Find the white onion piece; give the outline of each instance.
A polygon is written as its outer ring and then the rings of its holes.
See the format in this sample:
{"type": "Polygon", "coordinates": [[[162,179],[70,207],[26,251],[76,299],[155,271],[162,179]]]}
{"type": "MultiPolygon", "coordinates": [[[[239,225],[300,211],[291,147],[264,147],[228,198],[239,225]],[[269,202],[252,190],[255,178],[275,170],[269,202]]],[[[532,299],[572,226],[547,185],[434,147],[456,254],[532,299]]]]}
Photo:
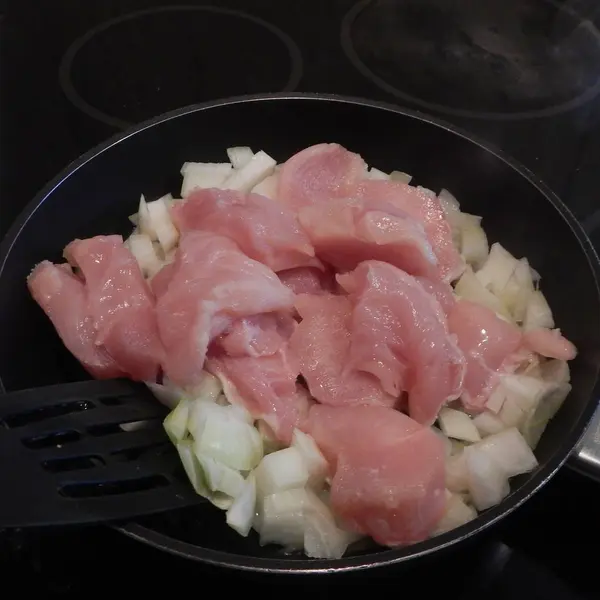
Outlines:
{"type": "Polygon", "coordinates": [[[200,455],[196,453],[198,461],[202,467],[204,473],[206,484],[210,492],[219,492],[227,496],[233,500],[241,494],[244,484],[244,479],[239,472],[223,464],[209,456],[200,455]]]}
{"type": "Polygon", "coordinates": [[[186,439],[176,443],[176,448],[187,476],[195,491],[200,495],[206,498],[210,495],[207,488],[202,468],[193,450],[193,443],[191,439],[186,439]]]}
{"type": "Polygon", "coordinates": [[[295,428],[293,433],[292,442],[292,447],[298,450],[306,466],[308,473],[308,484],[315,488],[322,486],[328,471],[328,463],[318,447],[314,439],[310,436],[295,428]]]}
{"type": "Polygon", "coordinates": [[[497,242],[492,245],[487,259],[481,269],[476,272],[476,276],[483,286],[490,290],[497,295],[501,294],[515,270],[518,262],[516,258],[497,242]]]}
{"type": "Polygon", "coordinates": [[[226,515],[226,520],[227,524],[243,537],[247,537],[252,526],[256,510],[256,486],[254,474],[250,473],[246,479],[239,494],[234,500],[226,515]]]}
{"type": "Polygon", "coordinates": [[[552,312],[542,292],[537,290],[529,296],[524,315],[523,324],[523,330],[528,331],[539,328],[547,328],[552,329],[555,325],[552,312]]]}
{"type": "Polygon", "coordinates": [[[440,410],[438,417],[439,426],[445,435],[452,438],[469,442],[478,442],[481,438],[478,431],[471,418],[464,412],[445,407],[440,410]]]}
{"type": "Polygon", "coordinates": [[[468,450],[484,454],[497,464],[508,477],[511,477],[529,472],[537,468],[538,462],[530,447],[522,435],[517,429],[513,427],[487,437],[480,442],[469,447],[468,450]]]}
{"type": "Polygon", "coordinates": [[[431,428],[434,433],[440,438],[444,445],[445,455],[447,458],[451,456],[453,447],[452,446],[452,442],[438,427],[432,426],[431,428]]]}
{"type": "Polygon", "coordinates": [[[276,437],[270,425],[260,418],[256,423],[256,426],[263,441],[264,455],[272,453],[282,449],[283,447],[281,443],[276,437]]]}
{"type": "Polygon", "coordinates": [[[530,413],[535,410],[545,393],[549,392],[549,387],[547,383],[539,379],[524,375],[507,375],[502,378],[500,385],[504,388],[505,396],[502,408],[498,414],[499,418],[508,426],[520,427],[530,413]]]}
{"type": "Polygon", "coordinates": [[[172,411],[168,414],[163,423],[165,429],[173,444],[177,444],[180,441],[185,438],[188,432],[189,406],[189,401],[186,399],[182,399],[172,411]]]}
{"type": "Polygon", "coordinates": [[[481,225],[481,217],[464,213],[460,213],[458,222],[458,226],[460,230],[460,251],[461,255],[465,261],[476,269],[480,268],[488,258],[489,248],[487,237],[481,225]]]}
{"type": "Polygon", "coordinates": [[[291,489],[304,487],[307,483],[309,478],[309,472],[302,455],[296,447],[289,447],[264,456],[255,470],[256,482],[259,495],[266,496],[282,491],[291,489]]]}
{"type": "Polygon", "coordinates": [[[163,379],[163,384],[159,384],[152,382],[145,382],[145,384],[149,389],[158,401],[170,409],[174,409],[177,405],[182,397],[187,396],[182,389],[172,385],[167,381],[163,379]]]}
{"type": "Polygon", "coordinates": [[[262,150],[255,154],[249,162],[242,168],[238,170],[234,170],[222,185],[223,188],[248,192],[264,179],[268,176],[272,174],[276,165],[276,161],[262,150]]]}
{"type": "Polygon", "coordinates": [[[499,414],[501,410],[506,399],[506,391],[502,384],[502,377],[499,382],[490,394],[486,402],[486,409],[492,412],[492,413],[499,414]]]}
{"type": "Polygon", "coordinates": [[[542,378],[546,381],[552,383],[562,384],[570,382],[570,371],[568,362],[556,359],[552,359],[543,363],[540,368],[542,378]]]}
{"type": "Polygon", "coordinates": [[[168,199],[172,197],[169,194],[168,197],[163,197],[147,204],[147,208],[150,221],[150,226],[153,236],[151,235],[152,239],[157,239],[165,254],[173,249],[177,244],[179,237],[179,233],[172,221],[169,213],[168,204],[168,199]]]}
{"type": "Polygon", "coordinates": [[[278,181],[279,181],[277,173],[273,173],[264,179],[252,188],[251,192],[267,197],[273,200],[277,200],[278,188],[278,181]]]}
{"type": "Polygon", "coordinates": [[[374,167],[371,167],[368,172],[367,174],[367,178],[369,179],[376,180],[386,180],[390,179],[390,175],[374,167]]]}
{"type": "Polygon", "coordinates": [[[469,493],[477,510],[481,511],[498,504],[509,494],[510,490],[507,473],[486,453],[474,446],[465,448],[465,459],[469,493]]]}
{"type": "Polygon", "coordinates": [[[232,171],[232,165],[229,163],[199,163],[187,162],[182,165],[181,172],[183,179],[181,193],[182,198],[187,197],[195,188],[220,188],[232,171]]]}
{"type": "Polygon", "coordinates": [[[297,488],[278,492],[265,497],[262,506],[259,531],[260,535],[260,544],[277,543],[289,550],[301,550],[304,545],[304,532],[305,528],[304,513],[307,495],[305,489],[297,488]]]}
{"type": "Polygon", "coordinates": [[[441,189],[438,199],[448,221],[452,224],[459,224],[457,219],[460,214],[460,205],[455,196],[445,189],[441,189]]]}
{"type": "Polygon", "coordinates": [[[447,459],[446,464],[446,487],[451,491],[457,493],[467,492],[469,488],[467,465],[463,448],[460,453],[454,455],[447,459]]]}
{"type": "Polygon", "coordinates": [[[128,217],[128,220],[135,226],[137,226],[139,223],[139,218],[138,213],[134,213],[128,217]]]}
{"type": "Polygon", "coordinates": [[[202,378],[199,384],[189,390],[189,397],[193,399],[198,399],[210,401],[215,401],[221,393],[225,391],[221,380],[212,374],[206,371],[203,371],[202,378]]]}
{"type": "Polygon", "coordinates": [[[247,165],[254,155],[253,150],[249,147],[233,147],[226,150],[227,154],[230,161],[234,169],[240,169],[247,165]]]}
{"type": "Polygon", "coordinates": [[[392,171],[390,174],[390,179],[393,181],[401,182],[407,184],[409,184],[412,179],[412,176],[406,173],[399,171],[392,171]]]}
{"type": "Polygon", "coordinates": [[[466,504],[461,496],[457,494],[453,494],[447,491],[447,503],[446,512],[435,528],[434,535],[441,535],[473,520],[477,517],[477,512],[471,507],[466,504]]]}
{"type": "Polygon", "coordinates": [[[151,238],[146,234],[133,234],[126,240],[126,245],[135,258],[145,278],[151,278],[162,268],[163,264],[156,252],[151,238]]]}
{"type": "Polygon", "coordinates": [[[477,277],[470,266],[467,267],[455,287],[455,292],[459,297],[485,306],[499,315],[505,318],[510,318],[510,313],[498,297],[485,287],[477,277]]]}
{"type": "Polygon", "coordinates": [[[499,293],[504,303],[510,311],[515,321],[521,322],[525,319],[526,312],[531,296],[534,292],[534,283],[531,269],[527,259],[523,258],[517,262],[516,266],[504,289],[499,293]]]}
{"type": "Polygon", "coordinates": [[[503,430],[508,426],[496,415],[489,411],[485,411],[473,417],[473,423],[476,427],[480,435],[483,437],[497,433],[503,430]]]}
{"type": "MultiPolygon", "coordinates": [[[[238,418],[224,407],[213,404],[211,409],[206,412],[203,424],[196,424],[196,430],[191,432],[195,440],[194,450],[198,456],[207,456],[235,470],[246,471],[253,469],[261,461],[263,453],[262,442],[260,435],[256,429],[244,421],[238,418]],[[200,436],[196,435],[199,429],[201,430],[200,436]]],[[[194,408],[201,404],[208,404],[196,401],[194,408]]]]}

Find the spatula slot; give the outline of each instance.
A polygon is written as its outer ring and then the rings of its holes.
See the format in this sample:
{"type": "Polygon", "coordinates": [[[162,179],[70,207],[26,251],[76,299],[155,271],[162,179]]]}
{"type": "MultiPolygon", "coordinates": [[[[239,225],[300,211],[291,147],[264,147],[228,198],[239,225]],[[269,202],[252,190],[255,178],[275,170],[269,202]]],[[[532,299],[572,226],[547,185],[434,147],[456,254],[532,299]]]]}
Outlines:
{"type": "Polygon", "coordinates": [[[52,447],[57,447],[69,443],[77,442],[81,437],[80,432],[73,430],[63,430],[32,437],[24,438],[22,440],[23,445],[31,449],[38,449],[52,447]]]}
{"type": "Polygon", "coordinates": [[[71,484],[67,484],[59,488],[59,492],[62,496],[70,498],[90,498],[131,493],[138,491],[145,491],[157,488],[168,486],[169,482],[167,478],[161,475],[153,475],[134,479],[122,480],[71,484]]]}

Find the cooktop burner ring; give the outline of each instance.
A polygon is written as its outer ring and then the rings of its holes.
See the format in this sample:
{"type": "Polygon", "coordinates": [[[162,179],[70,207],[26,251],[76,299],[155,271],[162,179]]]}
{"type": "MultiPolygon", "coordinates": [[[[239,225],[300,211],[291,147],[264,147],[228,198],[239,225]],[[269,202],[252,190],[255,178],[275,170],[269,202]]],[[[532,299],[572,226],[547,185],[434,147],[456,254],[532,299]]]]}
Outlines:
{"type": "MultiPolygon", "coordinates": [[[[399,99],[435,112],[463,118],[497,121],[511,121],[554,116],[577,108],[593,100],[600,92],[600,73],[594,76],[595,80],[580,93],[565,101],[534,109],[509,111],[505,112],[489,110],[469,110],[429,100],[401,89],[372,70],[365,62],[355,44],[353,37],[353,29],[359,16],[371,6],[375,4],[375,0],[360,0],[343,17],[340,34],[340,40],[342,48],[347,58],[360,73],[364,77],[379,88],[399,99]]],[[[578,24],[584,34],[593,38],[596,46],[595,51],[600,59],[600,31],[592,22],[584,18],[572,8],[558,3],[554,0],[543,0],[541,4],[550,6],[578,24]]]]}
{"type": "MultiPolygon", "coordinates": [[[[175,13],[179,12],[202,13],[235,18],[263,29],[272,35],[274,39],[281,43],[287,52],[289,59],[289,74],[285,83],[280,89],[269,91],[276,92],[291,92],[296,89],[302,77],[303,71],[303,61],[300,49],[294,40],[284,31],[278,27],[256,16],[237,10],[212,6],[179,6],[175,5],[152,8],[129,13],[101,23],[88,31],[73,42],[62,57],[59,67],[59,83],[65,95],[74,106],[90,117],[118,129],[126,129],[134,122],[112,114],[95,106],[85,99],[77,89],[74,83],[72,74],[74,63],[82,49],[96,36],[115,26],[138,19],[164,13],[175,13]]],[[[198,100],[194,99],[190,104],[217,98],[203,98],[198,100]]],[[[164,112],[178,107],[170,107],[160,112],[164,112]]],[[[240,90],[240,93],[252,93],[247,90],[240,90]]],[[[226,96],[233,95],[228,92],[226,96]]]]}

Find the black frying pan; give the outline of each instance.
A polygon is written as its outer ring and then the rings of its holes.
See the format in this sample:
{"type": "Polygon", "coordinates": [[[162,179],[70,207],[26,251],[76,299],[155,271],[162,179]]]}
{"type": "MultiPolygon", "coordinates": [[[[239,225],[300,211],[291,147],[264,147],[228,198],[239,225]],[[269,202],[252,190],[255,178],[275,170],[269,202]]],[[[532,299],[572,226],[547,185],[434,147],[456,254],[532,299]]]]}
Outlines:
{"type": "Polygon", "coordinates": [[[563,463],[583,433],[596,406],[598,366],[600,362],[600,298],[597,282],[599,261],[578,223],[559,199],[525,169],[455,129],[415,113],[365,101],[313,95],[292,94],[235,99],[183,109],[152,120],[94,149],[64,171],[27,207],[2,244],[0,264],[0,383],[6,391],[88,378],[78,364],[63,347],[48,320],[29,297],[24,281],[33,265],[45,258],[59,260],[63,246],[74,238],[129,231],[127,216],[136,210],[140,192],[151,198],[170,192],[177,194],[180,186],[179,170],[183,161],[223,161],[226,147],[243,145],[265,150],[280,161],[302,148],[323,141],[335,141],[363,155],[367,163],[386,171],[397,169],[412,173],[415,182],[433,189],[448,188],[458,197],[464,210],[481,216],[490,241],[499,241],[515,255],[526,256],[542,276],[542,285],[559,326],[581,351],[572,365],[572,393],[545,433],[536,451],[540,466],[534,473],[512,480],[512,493],[500,504],[467,525],[429,541],[401,549],[375,549],[336,561],[311,561],[297,557],[287,558],[274,547],[259,547],[256,537],[242,538],[226,527],[223,515],[207,504],[191,511],[163,515],[122,526],[121,531],[164,550],[195,559],[250,570],[274,572],[345,571],[415,560],[478,534],[513,511],[546,483],[563,463]]]}

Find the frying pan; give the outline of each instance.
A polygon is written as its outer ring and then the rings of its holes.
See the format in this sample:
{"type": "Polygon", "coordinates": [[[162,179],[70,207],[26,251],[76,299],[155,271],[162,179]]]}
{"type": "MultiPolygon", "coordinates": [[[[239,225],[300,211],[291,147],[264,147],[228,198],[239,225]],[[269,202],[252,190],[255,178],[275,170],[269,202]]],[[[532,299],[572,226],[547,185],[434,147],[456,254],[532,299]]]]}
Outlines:
{"type": "Polygon", "coordinates": [[[499,505],[487,511],[472,522],[446,534],[409,547],[397,549],[370,548],[339,560],[310,561],[300,556],[286,556],[274,546],[260,547],[256,537],[242,538],[226,527],[223,515],[210,505],[161,515],[118,526],[125,534],[164,550],[196,560],[253,571],[286,573],[345,572],[421,559],[481,533],[520,506],[554,475],[580,439],[597,405],[597,378],[600,361],[600,297],[597,280],[600,262],[587,238],[565,205],[533,175],[513,161],[450,126],[411,111],[362,100],[306,93],[245,97],[185,108],[151,120],[114,138],[80,158],[45,188],[27,207],[3,242],[0,257],[0,381],[5,391],[84,379],[88,376],[60,342],[48,320],[30,298],[24,282],[32,266],[43,259],[59,260],[63,246],[74,238],[113,233],[129,234],[128,215],[136,210],[140,192],[153,199],[168,192],[178,194],[180,184],[179,169],[184,161],[222,162],[227,146],[245,145],[265,150],[280,162],[302,148],[323,141],[334,141],[362,154],[367,163],[385,171],[400,170],[413,174],[415,183],[437,190],[445,186],[457,196],[464,210],[481,216],[490,241],[499,241],[518,257],[525,256],[542,275],[542,288],[565,335],[577,345],[580,354],[572,364],[572,393],[547,429],[536,451],[540,466],[535,472],[512,480],[512,493],[499,505]]]}

